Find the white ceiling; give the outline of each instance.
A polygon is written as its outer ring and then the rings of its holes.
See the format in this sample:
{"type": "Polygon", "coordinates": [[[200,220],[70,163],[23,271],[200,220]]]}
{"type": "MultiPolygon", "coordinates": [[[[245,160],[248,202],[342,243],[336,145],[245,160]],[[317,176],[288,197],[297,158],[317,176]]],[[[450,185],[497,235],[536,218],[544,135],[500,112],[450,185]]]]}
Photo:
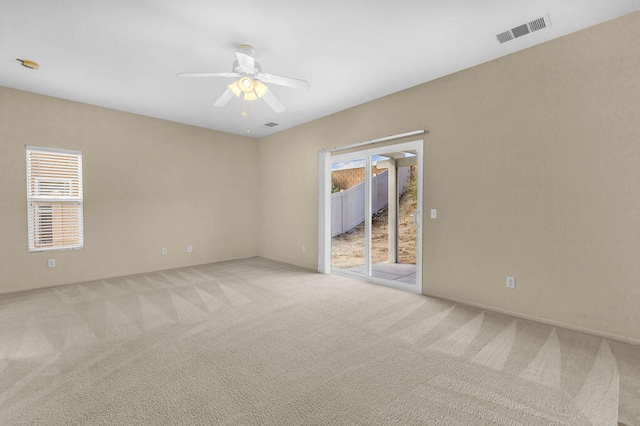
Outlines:
{"type": "Polygon", "coordinates": [[[224,108],[213,108],[213,103],[233,80],[228,78],[177,78],[176,73],[208,71],[230,72],[237,46],[246,43],[253,45],[264,72],[308,80],[313,87],[307,92],[271,85],[271,89],[288,109],[275,115],[262,100],[251,102],[249,114],[250,137],[262,137],[550,40],[608,20],[640,10],[640,0],[294,0],[249,0],[237,1],[203,0],[0,0],[0,85],[246,136],[247,122],[241,116],[242,100],[234,98],[224,108]],[[498,44],[494,35],[547,14],[552,26],[502,44],[498,44]],[[16,58],[35,60],[41,65],[38,72],[22,67],[16,58]],[[266,122],[280,123],[274,128],[263,127],[266,122]]]}

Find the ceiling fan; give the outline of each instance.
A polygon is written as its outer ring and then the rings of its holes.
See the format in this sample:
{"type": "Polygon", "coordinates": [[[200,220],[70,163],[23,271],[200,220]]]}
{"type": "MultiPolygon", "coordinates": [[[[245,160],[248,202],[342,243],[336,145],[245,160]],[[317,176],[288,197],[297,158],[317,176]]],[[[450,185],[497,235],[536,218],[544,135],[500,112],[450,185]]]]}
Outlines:
{"type": "Polygon", "coordinates": [[[262,98],[273,111],[277,113],[283,112],[286,108],[276,96],[269,89],[265,83],[278,85],[303,90],[307,90],[311,87],[307,81],[294,78],[271,74],[263,73],[260,64],[254,59],[255,49],[249,45],[244,44],[239,46],[238,51],[235,52],[237,58],[232,67],[233,72],[224,73],[210,72],[188,73],[181,73],[177,75],[180,77],[232,77],[237,78],[217,100],[213,106],[220,107],[226,105],[233,96],[239,97],[243,94],[243,98],[246,102],[262,98]]]}

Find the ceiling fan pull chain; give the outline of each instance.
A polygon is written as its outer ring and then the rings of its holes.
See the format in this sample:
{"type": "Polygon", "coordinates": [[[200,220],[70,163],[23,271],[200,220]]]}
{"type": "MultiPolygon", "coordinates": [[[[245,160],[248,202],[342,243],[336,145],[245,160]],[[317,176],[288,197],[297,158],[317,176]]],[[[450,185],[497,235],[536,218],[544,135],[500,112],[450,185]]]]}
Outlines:
{"type": "Polygon", "coordinates": [[[249,112],[250,104],[247,100],[243,99],[243,110],[242,115],[246,120],[246,124],[247,126],[246,131],[248,135],[250,132],[250,127],[249,116],[250,116],[249,112]]]}

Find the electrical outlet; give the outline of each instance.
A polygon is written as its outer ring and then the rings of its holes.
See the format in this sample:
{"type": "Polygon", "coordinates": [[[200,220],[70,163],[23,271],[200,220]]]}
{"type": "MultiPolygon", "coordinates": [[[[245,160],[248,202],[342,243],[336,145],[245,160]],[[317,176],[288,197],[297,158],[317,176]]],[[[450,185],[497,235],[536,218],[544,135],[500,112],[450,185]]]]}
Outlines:
{"type": "Polygon", "coordinates": [[[48,259],[48,267],[51,268],[55,267],[56,266],[55,259],[48,259]]]}
{"type": "Polygon", "coordinates": [[[306,249],[304,245],[302,245],[301,248],[301,252],[304,253],[305,253],[306,249]]]}
{"type": "Polygon", "coordinates": [[[515,277],[506,277],[506,287],[511,289],[515,289],[515,277]]]}
{"type": "Polygon", "coordinates": [[[190,253],[193,251],[193,247],[191,245],[187,245],[187,252],[190,253]]]}
{"type": "Polygon", "coordinates": [[[430,217],[433,219],[436,219],[437,217],[437,209],[431,209],[430,213],[430,217]]]}
{"type": "Polygon", "coordinates": [[[167,254],[167,250],[166,248],[162,248],[162,255],[166,255],[167,254]]]}

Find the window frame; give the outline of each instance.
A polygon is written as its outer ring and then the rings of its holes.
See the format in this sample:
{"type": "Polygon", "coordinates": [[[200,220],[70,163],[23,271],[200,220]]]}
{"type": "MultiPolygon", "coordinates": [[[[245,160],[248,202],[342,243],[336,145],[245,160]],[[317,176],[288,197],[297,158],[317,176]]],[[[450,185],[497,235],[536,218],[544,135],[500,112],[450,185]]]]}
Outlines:
{"type": "Polygon", "coordinates": [[[83,249],[84,245],[83,206],[83,181],[82,152],[73,150],[33,146],[26,146],[26,172],[27,194],[28,247],[30,252],[83,249]],[[47,214],[47,218],[42,217],[47,214]]]}

